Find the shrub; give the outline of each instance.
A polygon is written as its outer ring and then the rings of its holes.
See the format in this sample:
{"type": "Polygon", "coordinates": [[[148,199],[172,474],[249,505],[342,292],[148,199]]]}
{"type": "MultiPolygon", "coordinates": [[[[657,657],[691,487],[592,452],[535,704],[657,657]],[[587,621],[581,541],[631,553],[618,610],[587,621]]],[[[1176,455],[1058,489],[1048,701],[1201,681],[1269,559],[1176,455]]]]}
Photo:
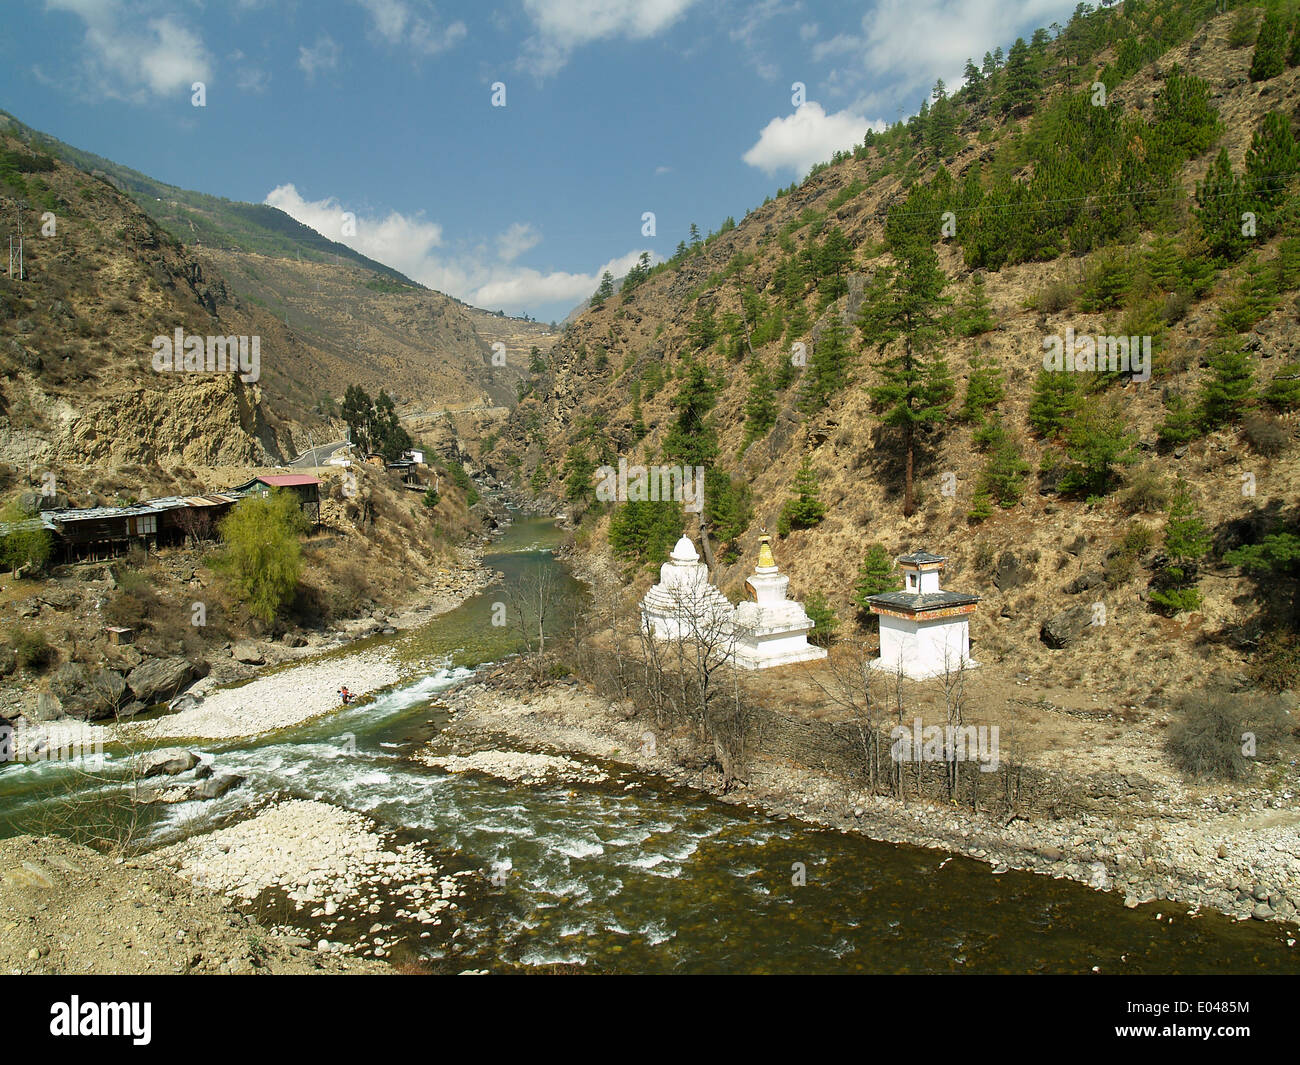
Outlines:
{"type": "Polygon", "coordinates": [[[1243,420],[1243,430],[1246,440],[1257,453],[1266,457],[1275,457],[1284,451],[1288,442],[1288,434],[1285,427],[1275,419],[1261,414],[1249,414],[1243,420]]]}
{"type": "Polygon", "coordinates": [[[831,642],[834,630],[838,627],[839,622],[823,594],[819,592],[809,594],[805,603],[805,611],[813,622],[813,627],[808,636],[810,642],[821,647],[829,647],[831,642]]]}
{"type": "Polygon", "coordinates": [[[1073,305],[1076,295],[1075,286],[1067,281],[1053,281],[1037,293],[1034,299],[1034,309],[1046,314],[1060,313],[1070,309],[1073,305]]]}
{"type": "Polygon", "coordinates": [[[1258,651],[1252,663],[1252,674],[1259,685],[1266,690],[1278,692],[1300,688],[1300,635],[1282,630],[1275,630],[1265,634],[1261,639],[1258,651]]]}
{"type": "Polygon", "coordinates": [[[1212,689],[1188,694],[1180,700],[1176,717],[1167,734],[1167,748],[1178,770],[1195,779],[1239,779],[1247,773],[1252,760],[1244,751],[1252,734],[1256,745],[1277,738],[1283,730],[1283,715],[1277,701],[1212,689]]]}
{"type": "Polygon", "coordinates": [[[37,672],[45,670],[56,658],[56,651],[49,643],[44,634],[38,631],[25,629],[15,629],[11,637],[12,646],[19,666],[37,672]]]}
{"type": "Polygon", "coordinates": [[[301,550],[298,538],[307,526],[294,493],[277,490],[264,497],[250,496],[240,501],[219,525],[225,550],[218,564],[229,576],[252,615],[267,624],[293,599],[301,568],[301,550]]]}
{"type": "Polygon", "coordinates": [[[1154,513],[1164,511],[1168,506],[1170,494],[1165,480],[1153,466],[1144,466],[1130,472],[1127,476],[1127,484],[1120,501],[1125,510],[1130,514],[1143,513],[1154,513]]]}

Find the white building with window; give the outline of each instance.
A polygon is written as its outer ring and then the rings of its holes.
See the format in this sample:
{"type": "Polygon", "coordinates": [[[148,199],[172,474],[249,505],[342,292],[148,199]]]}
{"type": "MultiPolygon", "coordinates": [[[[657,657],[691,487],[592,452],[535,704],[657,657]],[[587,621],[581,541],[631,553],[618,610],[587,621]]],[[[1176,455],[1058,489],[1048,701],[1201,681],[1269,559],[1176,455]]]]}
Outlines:
{"type": "Polygon", "coordinates": [[[919,551],[897,558],[904,577],[904,588],[899,591],[879,594],[866,599],[871,611],[879,617],[880,657],[871,662],[871,668],[894,674],[900,672],[911,680],[926,680],[962,669],[973,669],[979,664],[970,658],[969,617],[975,610],[980,596],[942,590],[939,577],[948,558],[919,551]]]}

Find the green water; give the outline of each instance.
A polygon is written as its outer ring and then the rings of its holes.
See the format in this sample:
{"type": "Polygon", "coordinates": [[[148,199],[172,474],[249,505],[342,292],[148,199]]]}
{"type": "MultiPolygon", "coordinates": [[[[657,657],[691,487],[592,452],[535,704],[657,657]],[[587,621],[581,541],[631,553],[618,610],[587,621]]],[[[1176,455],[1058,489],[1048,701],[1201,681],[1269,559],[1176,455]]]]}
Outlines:
{"type": "MultiPolygon", "coordinates": [[[[490,622],[509,582],[554,562],[547,549],[557,535],[545,520],[524,520],[510,530],[488,561],[506,581],[413,634],[390,638],[414,653],[447,655],[450,668],[312,723],[256,742],[203,745],[222,770],[244,774],[247,784],[217,801],[148,809],[141,834],[152,847],[249,815],[261,803],[289,797],[318,799],[358,811],[429,851],[448,871],[468,871],[453,941],[450,923],[428,941],[417,938],[422,927],[395,915],[393,906],[346,922],[330,936],[344,941],[380,918],[408,935],[396,956],[428,958],[435,965],[501,970],[564,963],[602,972],[952,972],[1295,973],[1300,965],[1285,928],[1206,915],[1191,919],[1183,906],[1162,902],[1127,911],[1119,897],[1015,871],[996,877],[985,863],[917,848],[884,844],[732,807],[662,780],[583,759],[609,773],[604,783],[527,787],[473,774],[448,774],[412,761],[410,754],[437,735],[446,718],[439,696],[469,675],[463,664],[491,660],[516,648],[518,633],[490,622]]],[[[40,821],[66,766],[15,767],[0,772],[0,832],[24,831],[40,821]]],[[[294,924],[314,939],[322,933],[317,923],[268,896],[262,915],[294,924]]],[[[88,797],[107,805],[114,789],[107,783],[88,797]]]]}

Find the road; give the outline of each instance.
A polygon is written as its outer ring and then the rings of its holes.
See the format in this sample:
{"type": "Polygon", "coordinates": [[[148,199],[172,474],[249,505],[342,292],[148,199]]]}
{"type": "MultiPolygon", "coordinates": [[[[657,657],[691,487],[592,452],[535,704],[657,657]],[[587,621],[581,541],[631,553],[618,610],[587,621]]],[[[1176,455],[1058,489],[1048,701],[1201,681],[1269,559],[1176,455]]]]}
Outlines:
{"type": "Polygon", "coordinates": [[[306,468],[318,467],[324,465],[330,455],[335,451],[346,444],[347,440],[340,440],[331,443],[325,444],[312,448],[293,459],[287,464],[291,467],[306,468]]]}

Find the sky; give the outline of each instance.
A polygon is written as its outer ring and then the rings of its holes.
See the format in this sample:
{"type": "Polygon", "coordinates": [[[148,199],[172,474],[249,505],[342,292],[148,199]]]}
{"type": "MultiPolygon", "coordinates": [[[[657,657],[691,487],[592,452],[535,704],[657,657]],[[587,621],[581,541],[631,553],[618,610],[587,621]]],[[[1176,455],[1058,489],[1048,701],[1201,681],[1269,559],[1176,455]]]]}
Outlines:
{"type": "Polygon", "coordinates": [[[556,321],[591,294],[605,269],[619,277],[645,251],[656,261],[671,255],[694,221],[703,234],[744,213],[866,133],[914,113],[938,78],[959,87],[965,61],[1068,18],[1078,0],[561,0],[511,0],[498,4],[423,0],[0,0],[0,106],[37,129],[176,186],[278,207],[300,221],[433,288],[488,309],[556,321]]]}

